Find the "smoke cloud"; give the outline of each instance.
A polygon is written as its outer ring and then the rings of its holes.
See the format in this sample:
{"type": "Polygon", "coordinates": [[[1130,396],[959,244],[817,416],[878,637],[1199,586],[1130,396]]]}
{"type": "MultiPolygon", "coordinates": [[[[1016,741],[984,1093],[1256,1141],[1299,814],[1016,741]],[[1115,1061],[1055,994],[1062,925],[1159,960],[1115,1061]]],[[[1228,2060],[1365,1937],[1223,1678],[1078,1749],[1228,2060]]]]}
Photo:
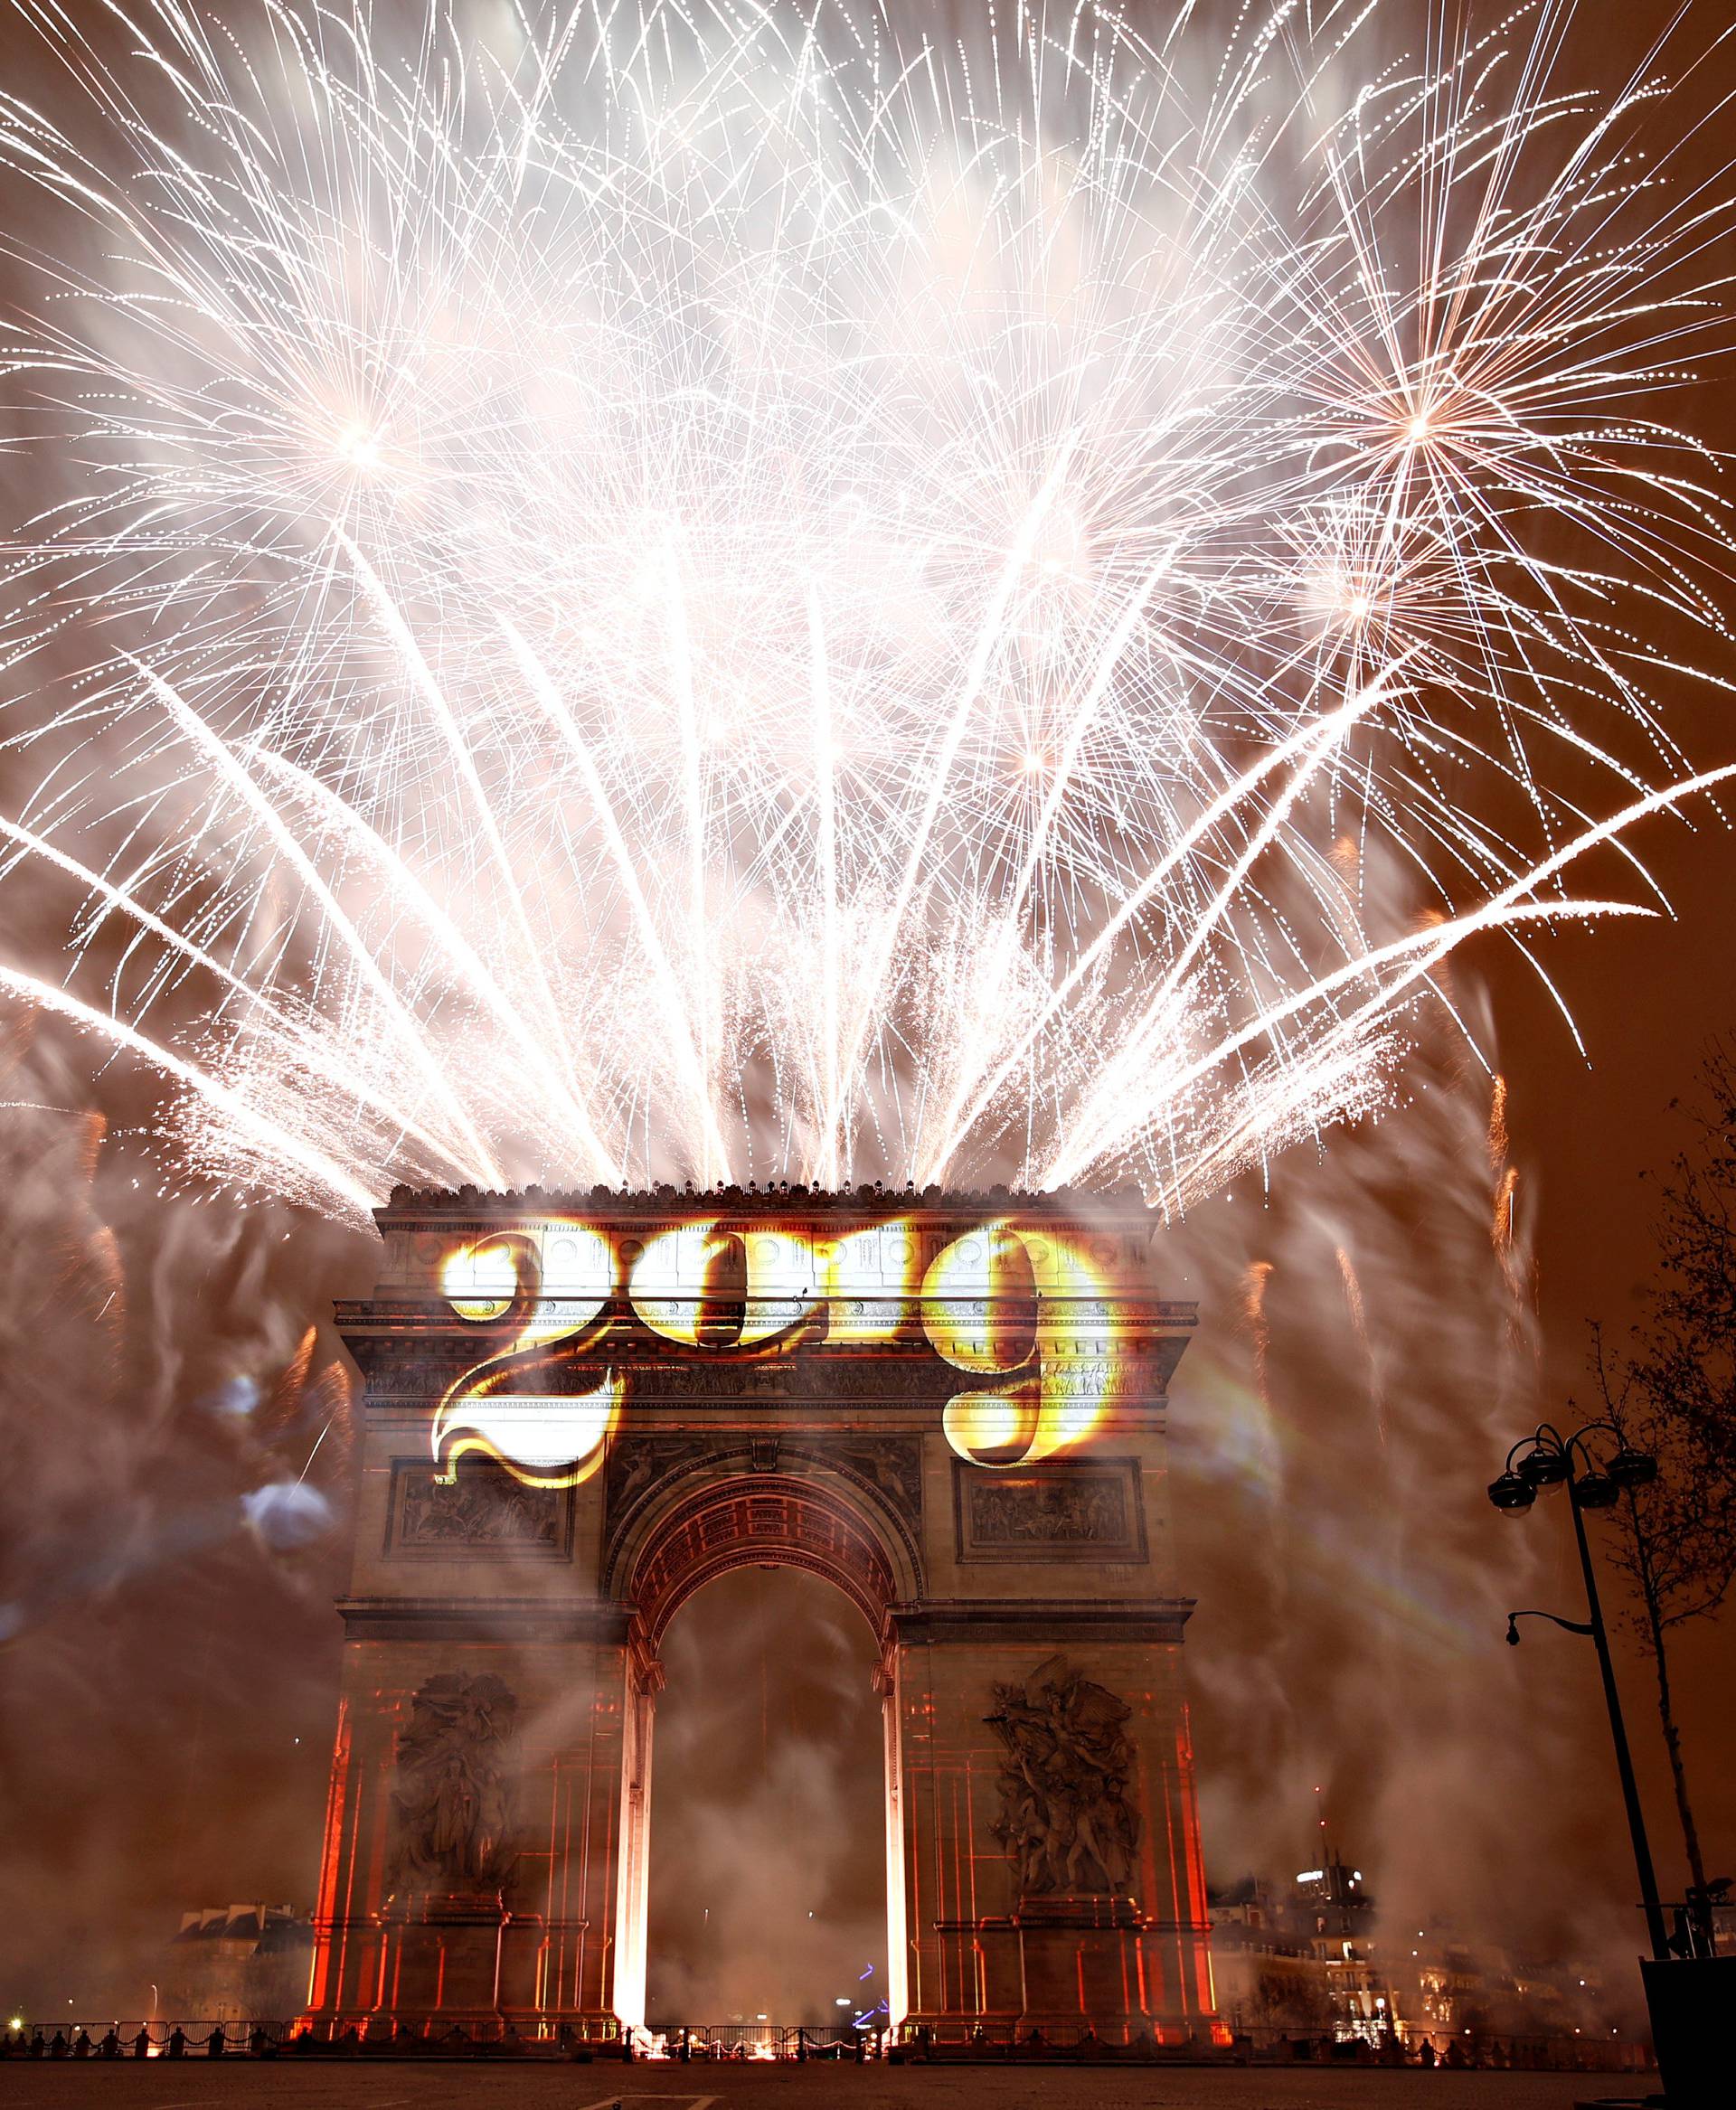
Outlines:
{"type": "Polygon", "coordinates": [[[667,1683],[657,1705],[651,1816],[648,2021],[846,2024],[883,1998],[885,1979],[884,1794],[880,1700],[871,1688],[877,1651],[861,1616],[823,1582],[791,1571],[746,1568],[711,1583],[676,1617],[662,1647],[667,1683]]]}
{"type": "MultiPolygon", "coordinates": [[[[1250,1870],[1282,1882],[1333,1848],[1365,1872],[1389,1936],[1450,1928],[1479,1943],[1551,1955],[1631,1960],[1638,1940],[1599,1748],[1592,1664],[1576,1651],[1504,1646],[1507,1610],[1537,1603],[1576,1613],[1580,1589],[1552,1509],[1519,1525],[1490,1509],[1483,1487],[1540,1413],[1525,1192],[1508,1157],[1502,1082],[1443,1031],[1411,1061],[1402,1110],[1334,1138],[1330,1151],[1283,1162],[1266,1192],[1248,1183],[1194,1218],[1173,1244],[1203,1305],[1203,1326],[1176,1378],[1170,1424],[1181,1578],[1201,1604],[1188,1634],[1208,1867],[1221,1881],[1250,1870]],[[1548,1869],[1572,1869],[1571,1882],[1539,1881],[1548,1869]]],[[[1473,991],[1458,1000],[1486,1048],[1495,1038],[1473,991]]]]}
{"type": "Polygon", "coordinates": [[[14,2012],[101,2019],[147,2014],[182,1909],[247,1898],[310,1906],[336,1689],[337,1636],[330,1606],[346,1568],[351,1400],[348,1371],[316,1324],[361,1243],[272,1210],[206,1208],[159,1197],[131,1137],[144,1115],[113,1078],[98,1081],[111,1114],[95,1112],[88,1069],[25,1026],[12,1031],[0,1091],[0,1804],[9,1815],[0,1874],[0,1984],[14,2012]]]}

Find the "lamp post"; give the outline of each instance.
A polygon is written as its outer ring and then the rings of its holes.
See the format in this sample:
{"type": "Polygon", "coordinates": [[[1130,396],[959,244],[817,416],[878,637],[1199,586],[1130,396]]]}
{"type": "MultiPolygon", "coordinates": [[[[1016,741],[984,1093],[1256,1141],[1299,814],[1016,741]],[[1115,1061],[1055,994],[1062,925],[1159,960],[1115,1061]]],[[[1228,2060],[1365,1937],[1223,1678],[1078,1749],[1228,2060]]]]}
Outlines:
{"type": "Polygon", "coordinates": [[[1529,1511],[1541,1489],[1566,1485],[1587,1595],[1588,1621],[1579,1623],[1545,1612],[1518,1610],[1509,1614],[1506,1640],[1517,1644],[1520,1619],[1537,1615],[1594,1640],[1653,1954],[1639,1964],[1664,2096],[1667,2110],[1710,2110],[1729,2101],[1728,2058],[1722,2032],[1736,1991],[1736,1955],[1678,1959],[1668,1948],[1653,1865],[1633,1770],[1583,1518],[1584,1511],[1608,1508],[1656,1477],[1656,1459],[1629,1446],[1615,1424],[1592,1421],[1567,1437],[1547,1423],[1510,1450],[1504,1471],[1487,1488],[1491,1502],[1509,1514],[1529,1511]]]}
{"type": "Polygon", "coordinates": [[[1504,1471],[1486,1489],[1491,1502],[1508,1514],[1530,1510],[1540,1490],[1565,1484],[1582,1569],[1590,1619],[1577,1623],[1543,1611],[1521,1610],[1509,1613],[1506,1640],[1517,1646],[1519,1619],[1536,1616],[1592,1639],[1597,1653],[1652,1954],[1660,1962],[1670,1958],[1665,1926],[1584,1522],[1585,1511],[1611,1508],[1625,1492],[1646,1484],[1656,1477],[1656,1459],[1628,1446],[1619,1429],[1609,1422],[1593,1421],[1566,1437],[1547,1422],[1510,1448],[1504,1471]],[[1587,1438],[1601,1438],[1613,1448],[1601,1464],[1587,1438]]]}

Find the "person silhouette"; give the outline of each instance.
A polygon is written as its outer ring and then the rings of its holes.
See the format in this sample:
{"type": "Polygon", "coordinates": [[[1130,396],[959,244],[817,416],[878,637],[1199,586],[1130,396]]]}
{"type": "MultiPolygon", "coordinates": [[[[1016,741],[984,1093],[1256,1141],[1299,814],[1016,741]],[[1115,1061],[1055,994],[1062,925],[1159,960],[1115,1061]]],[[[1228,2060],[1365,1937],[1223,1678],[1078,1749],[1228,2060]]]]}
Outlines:
{"type": "Polygon", "coordinates": [[[186,2037],[181,2027],[177,2024],[168,2039],[168,2056],[178,2059],[185,2055],[186,2037]]]}

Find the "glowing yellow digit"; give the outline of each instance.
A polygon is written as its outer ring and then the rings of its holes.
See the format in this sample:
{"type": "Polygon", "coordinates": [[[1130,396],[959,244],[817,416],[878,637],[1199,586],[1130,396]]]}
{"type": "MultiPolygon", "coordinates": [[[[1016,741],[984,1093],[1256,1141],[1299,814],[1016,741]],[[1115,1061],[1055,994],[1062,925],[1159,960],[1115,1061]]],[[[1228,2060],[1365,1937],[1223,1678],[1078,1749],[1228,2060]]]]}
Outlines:
{"type": "Polygon", "coordinates": [[[778,1231],[750,1231],[746,1238],[747,1276],[745,1310],[740,1338],[742,1346],[767,1342],[791,1329],[816,1309],[819,1299],[811,1240],[807,1237],[778,1231]]]}
{"type": "Polygon", "coordinates": [[[512,1242],[503,1236],[488,1243],[459,1246],[446,1259],[441,1269],[441,1290],[458,1315],[475,1323],[503,1318],[520,1291],[519,1274],[512,1242]]]}
{"type": "Polygon", "coordinates": [[[1023,1235],[1003,1221],[981,1227],[954,1241],[938,1257],[922,1283],[922,1322],[931,1345],[950,1366],[973,1372],[1032,1372],[1011,1386],[956,1394],[943,1410],[943,1429],[954,1451],[973,1464],[994,1468],[1029,1464],[1082,1441],[1096,1429],[1108,1401],[1114,1374],[1113,1306],[1103,1275],[1071,1243],[1046,1235],[1023,1235]]]}
{"type": "Polygon", "coordinates": [[[827,1338],[861,1343],[895,1340],[910,1319],[910,1300],[916,1290],[920,1245],[913,1225],[901,1218],[843,1234],[817,1236],[813,1244],[818,1288],[827,1308],[827,1338]]]}
{"type": "Polygon", "coordinates": [[[603,1311],[614,1285],[615,1259],[608,1240],[588,1225],[562,1220],[550,1227],[543,1251],[526,1233],[501,1233],[456,1248],[440,1267],[441,1291],[456,1315],[469,1323],[494,1323],[519,1310],[522,1318],[509,1346],[473,1367],[444,1395],[435,1417],[431,1440],[434,1458],[449,1481],[458,1457],[473,1451],[493,1456],[525,1484],[548,1487],[575,1485],[596,1470],[620,1402],[623,1381],[611,1368],[588,1393],[551,1395],[508,1389],[551,1361],[542,1352],[589,1329],[603,1311]]]}
{"type": "Polygon", "coordinates": [[[654,1332],[684,1345],[722,1349],[763,1346],[788,1334],[816,1310],[822,1297],[810,1239],[781,1231],[727,1229],[717,1222],[701,1222],[658,1234],[648,1240],[628,1272],[627,1295],[635,1313],[654,1332]]]}

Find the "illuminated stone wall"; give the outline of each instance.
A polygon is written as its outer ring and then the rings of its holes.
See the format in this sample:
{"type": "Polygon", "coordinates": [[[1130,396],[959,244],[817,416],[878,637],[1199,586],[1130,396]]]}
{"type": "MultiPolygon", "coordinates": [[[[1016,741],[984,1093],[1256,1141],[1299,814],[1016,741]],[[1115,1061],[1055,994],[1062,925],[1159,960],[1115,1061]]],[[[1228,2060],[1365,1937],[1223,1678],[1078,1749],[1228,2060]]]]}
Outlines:
{"type": "Polygon", "coordinates": [[[974,2022],[1175,2038],[1208,2024],[1212,2002],[1180,1650],[1187,1607],[1173,1576],[1164,1448],[1166,1388],[1195,1314],[1155,1294],[1161,1256],[1144,1210],[1073,1197],[683,1194],[396,1196],[379,1217],[386,1251],[376,1295],[337,1314],[366,1387],[364,1460],[311,2008],[318,2028],[512,2024],[524,2034],[642,2019],[646,1849],[660,1636],[681,1603],[715,1576],[749,1562],[800,1566],[838,1586],[875,1631],[887,1728],[889,1924],[893,2013],[949,2031],[974,2022]]]}

